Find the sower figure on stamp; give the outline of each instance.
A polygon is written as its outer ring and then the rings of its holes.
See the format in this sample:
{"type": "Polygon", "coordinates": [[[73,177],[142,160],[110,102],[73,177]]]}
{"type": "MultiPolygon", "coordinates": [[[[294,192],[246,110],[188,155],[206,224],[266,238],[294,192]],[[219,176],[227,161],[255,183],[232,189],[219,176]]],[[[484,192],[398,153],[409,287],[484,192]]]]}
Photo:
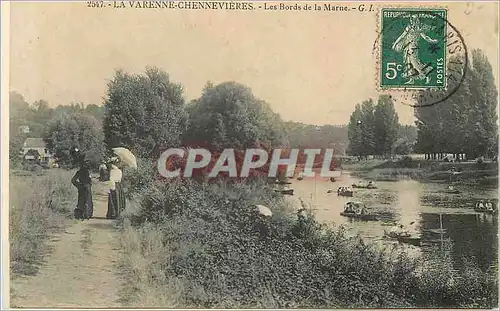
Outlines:
{"type": "Polygon", "coordinates": [[[122,172],[117,166],[119,162],[118,158],[113,158],[108,162],[109,174],[109,178],[108,209],[107,213],[106,218],[111,219],[116,219],[119,215],[121,211],[125,208],[125,199],[123,189],[121,184],[122,178],[122,172]]]}
{"type": "Polygon", "coordinates": [[[425,79],[425,83],[428,84],[431,78],[427,75],[433,70],[432,66],[424,64],[420,61],[418,54],[419,50],[419,41],[421,37],[429,43],[435,43],[439,41],[437,39],[433,39],[426,35],[425,32],[433,29],[435,27],[421,23],[417,15],[417,14],[411,16],[410,21],[401,35],[396,40],[391,48],[397,52],[403,52],[404,64],[405,72],[403,73],[403,77],[409,79],[405,84],[414,84],[415,79],[420,80],[425,79]]]}

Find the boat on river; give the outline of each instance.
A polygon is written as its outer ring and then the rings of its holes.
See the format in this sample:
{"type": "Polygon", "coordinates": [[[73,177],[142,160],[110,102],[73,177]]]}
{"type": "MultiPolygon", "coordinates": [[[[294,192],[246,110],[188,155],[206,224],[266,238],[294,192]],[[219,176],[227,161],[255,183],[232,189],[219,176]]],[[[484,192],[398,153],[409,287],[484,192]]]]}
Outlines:
{"type": "Polygon", "coordinates": [[[349,212],[341,212],[340,215],[346,217],[352,218],[369,221],[377,221],[378,219],[377,215],[373,214],[360,214],[349,212]]]}
{"type": "Polygon", "coordinates": [[[352,197],[353,195],[353,190],[349,188],[345,187],[339,187],[337,191],[337,195],[339,196],[343,196],[352,197]]]}
{"type": "Polygon", "coordinates": [[[496,213],[497,209],[495,205],[494,206],[492,202],[487,202],[479,201],[481,202],[477,202],[474,208],[474,211],[482,213],[492,214],[496,213]]]}
{"type": "Polygon", "coordinates": [[[411,236],[410,234],[406,233],[401,234],[385,230],[384,231],[384,236],[387,238],[391,239],[396,240],[401,243],[412,244],[410,245],[419,246],[421,245],[421,238],[416,236],[411,236]]]}
{"type": "Polygon", "coordinates": [[[293,183],[286,181],[285,181],[275,181],[275,184],[280,185],[289,185],[293,183]]]}
{"type": "Polygon", "coordinates": [[[370,214],[366,213],[366,206],[361,202],[354,202],[350,201],[345,203],[344,207],[344,211],[339,214],[342,216],[352,218],[369,221],[374,221],[378,220],[378,215],[374,214],[370,214]]]}
{"type": "Polygon", "coordinates": [[[284,195],[292,195],[294,194],[294,190],[292,189],[285,189],[283,190],[275,190],[275,192],[278,192],[284,195]]]}
{"type": "Polygon", "coordinates": [[[297,177],[297,181],[298,179],[299,181],[304,179],[304,175],[303,172],[299,172],[297,177]]]}
{"type": "Polygon", "coordinates": [[[450,185],[451,186],[448,186],[446,190],[444,192],[448,194],[459,194],[460,192],[459,190],[450,185]]]}
{"type": "Polygon", "coordinates": [[[362,182],[354,183],[352,184],[352,188],[369,189],[377,189],[377,187],[371,181],[367,183],[369,184],[363,184],[362,182]]]}

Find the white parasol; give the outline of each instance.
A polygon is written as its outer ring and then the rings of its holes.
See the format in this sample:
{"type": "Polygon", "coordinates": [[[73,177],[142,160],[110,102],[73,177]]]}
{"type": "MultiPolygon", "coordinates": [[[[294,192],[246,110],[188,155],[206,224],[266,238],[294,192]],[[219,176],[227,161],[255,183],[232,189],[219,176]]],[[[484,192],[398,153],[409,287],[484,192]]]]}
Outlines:
{"type": "Polygon", "coordinates": [[[137,169],[137,162],[136,158],[133,153],[129,150],[125,148],[121,147],[115,147],[117,148],[112,148],[112,149],[115,154],[120,160],[120,161],[126,165],[127,165],[132,168],[137,169]]]}
{"type": "Polygon", "coordinates": [[[271,210],[267,207],[263,205],[256,205],[256,209],[258,213],[264,216],[272,216],[272,214],[271,210]]]}

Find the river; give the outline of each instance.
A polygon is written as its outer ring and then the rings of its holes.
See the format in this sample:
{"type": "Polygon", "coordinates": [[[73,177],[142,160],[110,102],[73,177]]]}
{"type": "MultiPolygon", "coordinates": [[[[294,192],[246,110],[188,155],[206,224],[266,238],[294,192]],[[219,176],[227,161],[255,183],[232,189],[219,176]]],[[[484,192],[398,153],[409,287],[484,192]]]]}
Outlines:
{"type": "Polygon", "coordinates": [[[498,199],[498,190],[494,188],[455,186],[461,191],[460,195],[443,193],[448,184],[436,183],[423,183],[412,180],[406,180],[376,183],[377,189],[354,189],[354,194],[352,198],[337,196],[336,189],[341,186],[348,186],[362,179],[350,176],[348,172],[344,172],[341,178],[334,183],[325,178],[307,179],[302,180],[292,179],[290,187],[294,189],[294,199],[300,197],[309,204],[318,221],[345,226],[349,233],[353,235],[358,235],[377,244],[385,246],[395,244],[406,249],[411,254],[419,254],[439,250],[442,241],[451,240],[452,244],[450,254],[456,267],[460,268],[463,258],[471,260],[484,269],[492,265],[497,261],[498,247],[498,221],[497,216],[474,212],[473,208],[478,199],[498,199]],[[401,245],[396,242],[384,238],[384,229],[388,229],[395,221],[407,225],[414,234],[422,238],[422,246],[401,245]],[[362,221],[344,217],[339,215],[348,200],[364,202],[371,213],[379,214],[380,221],[362,221]],[[326,192],[332,190],[331,194],[326,192]]]}

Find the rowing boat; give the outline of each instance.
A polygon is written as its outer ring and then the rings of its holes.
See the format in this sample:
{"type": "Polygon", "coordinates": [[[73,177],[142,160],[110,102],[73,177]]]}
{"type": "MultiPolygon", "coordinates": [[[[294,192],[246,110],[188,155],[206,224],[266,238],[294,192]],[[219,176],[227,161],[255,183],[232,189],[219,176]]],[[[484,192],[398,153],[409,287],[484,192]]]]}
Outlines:
{"type": "Polygon", "coordinates": [[[339,191],[337,192],[338,196],[343,196],[352,197],[353,195],[353,191],[346,190],[348,191],[339,191]]]}
{"type": "Polygon", "coordinates": [[[384,236],[388,238],[394,239],[401,243],[412,244],[410,245],[419,246],[421,245],[421,238],[419,237],[413,237],[409,235],[399,235],[386,230],[384,230],[384,236]]]}
{"type": "Polygon", "coordinates": [[[368,189],[377,189],[377,187],[372,185],[366,185],[352,184],[352,188],[368,189]]]}
{"type": "Polygon", "coordinates": [[[341,212],[340,215],[346,217],[359,219],[369,221],[374,221],[378,220],[377,215],[373,214],[361,214],[345,212],[341,212]]]}
{"type": "Polygon", "coordinates": [[[284,195],[293,195],[294,191],[293,189],[288,189],[284,190],[275,190],[275,192],[278,192],[284,195]]]}

